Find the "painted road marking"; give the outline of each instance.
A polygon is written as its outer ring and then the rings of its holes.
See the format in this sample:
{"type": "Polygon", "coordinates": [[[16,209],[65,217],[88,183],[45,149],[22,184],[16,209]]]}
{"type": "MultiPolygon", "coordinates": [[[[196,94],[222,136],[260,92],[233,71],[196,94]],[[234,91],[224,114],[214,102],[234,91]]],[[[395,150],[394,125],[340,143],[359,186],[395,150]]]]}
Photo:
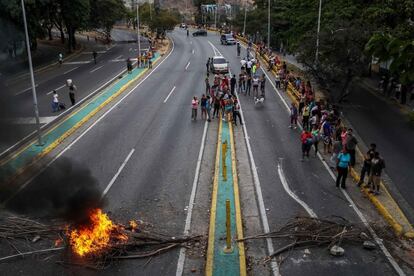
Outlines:
{"type": "MultiPolygon", "coordinates": [[[[405,276],[405,274],[393,257],[391,255],[388,250],[372,228],[365,217],[353,201],[345,190],[341,189],[342,192],[360,219],[371,234],[387,259],[390,263],[396,272],[401,276],[405,276]]],[[[277,94],[284,104],[288,111],[290,111],[289,106],[286,101],[283,97],[280,92],[273,83],[266,72],[261,68],[260,68],[267,78],[271,84],[273,88],[277,93],[277,94]]],[[[318,153],[319,158],[335,182],[336,177],[330,168],[328,164],[324,161],[322,156],[318,153]]],[[[300,129],[303,130],[302,124],[298,124],[300,129]]],[[[243,44],[244,49],[245,48],[243,44]]]]}
{"type": "Polygon", "coordinates": [[[186,66],[185,69],[186,70],[187,70],[190,64],[190,61],[189,61],[186,66]]]}
{"type": "Polygon", "coordinates": [[[121,165],[118,170],[109,183],[103,192],[101,196],[101,198],[104,198],[107,193],[110,189],[120,174],[127,163],[131,157],[135,150],[133,147],[121,165]]]}
{"type": "MultiPolygon", "coordinates": [[[[197,187],[199,179],[200,170],[205,146],[206,138],[208,127],[208,123],[206,120],[204,127],[204,129],[201,143],[196,167],[195,175],[193,180],[193,184],[187,211],[187,214],[185,222],[184,232],[184,236],[188,236],[191,226],[192,212],[194,204],[197,187]]],[[[176,276],[181,276],[183,273],[185,259],[186,247],[181,247],[178,260],[176,272],[176,276]]]]}
{"type": "MultiPolygon", "coordinates": [[[[13,95],[17,96],[26,92],[31,91],[32,87],[29,87],[16,93],[13,95]]],[[[39,84],[36,84],[35,87],[38,87],[39,84]]]]}
{"type": "Polygon", "coordinates": [[[74,68],[73,68],[63,73],[63,75],[67,74],[79,68],[80,67],[76,67],[74,68]]]}
{"type": "Polygon", "coordinates": [[[279,177],[282,183],[283,187],[288,195],[292,198],[305,209],[308,214],[313,218],[317,218],[317,216],[315,212],[310,208],[308,204],[301,200],[290,188],[288,184],[282,168],[282,158],[279,158],[280,161],[279,162],[277,166],[278,170],[279,177]]]}
{"type": "Polygon", "coordinates": [[[102,65],[90,71],[90,73],[92,73],[102,68],[104,65],[102,65]]]}
{"type": "Polygon", "coordinates": [[[176,86],[174,86],[171,90],[166,98],[165,98],[164,102],[165,104],[173,92],[176,88],[176,86]]]}
{"type": "Polygon", "coordinates": [[[114,59],[117,60],[123,57],[123,55],[119,55],[119,56],[114,59]]]}
{"type": "MultiPolygon", "coordinates": [[[[172,48],[169,54],[147,75],[133,88],[109,109],[100,117],[94,122],[83,132],[73,141],[60,152],[42,168],[35,173],[35,174],[16,190],[17,191],[0,204],[4,206],[19,193],[26,187],[37,177],[42,173],[49,167],[60,157],[68,150],[74,145],[85,135],[95,126],[103,119],[114,109],[128,97],[138,87],[149,77],[153,74],[160,65],[173,53],[175,46],[174,42],[172,40],[172,48]]],[[[145,70],[140,73],[141,74],[145,72],[145,70]]],[[[84,101],[87,99],[85,98],[82,100],[84,101]]],[[[35,144],[33,142],[31,145],[35,144]]]]}
{"type": "Polygon", "coordinates": [[[91,63],[91,60],[87,61],[81,61],[65,62],[62,64],[66,65],[73,65],[82,64],[86,64],[91,63]]]}
{"type": "MultiPolygon", "coordinates": [[[[64,85],[66,84],[62,85],[55,89],[54,90],[57,91],[61,89],[67,85],[64,85]]],[[[46,95],[49,95],[53,93],[53,90],[51,90],[51,92],[50,90],[47,94],[46,92],[46,95]]]]}
{"type": "Polygon", "coordinates": [[[192,54],[196,53],[195,52],[194,48],[192,51],[192,54]]]}

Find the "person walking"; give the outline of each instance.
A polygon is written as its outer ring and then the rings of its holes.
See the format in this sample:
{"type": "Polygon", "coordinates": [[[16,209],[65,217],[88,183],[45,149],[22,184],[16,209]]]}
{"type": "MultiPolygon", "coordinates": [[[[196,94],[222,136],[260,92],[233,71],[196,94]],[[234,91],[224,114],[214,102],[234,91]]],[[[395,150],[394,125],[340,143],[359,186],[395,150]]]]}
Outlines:
{"type": "Polygon", "coordinates": [[[74,85],[72,80],[70,79],[67,80],[67,85],[69,88],[69,96],[72,106],[74,106],[76,101],[75,98],[75,92],[77,89],[75,85],[74,85]]]}
{"type": "Polygon", "coordinates": [[[132,70],[132,62],[130,58],[128,58],[127,61],[127,68],[128,74],[131,74],[132,70]]]}
{"type": "Polygon", "coordinates": [[[96,66],[97,60],[97,52],[95,51],[93,51],[92,55],[93,57],[94,63],[96,66]]]}
{"type": "Polygon", "coordinates": [[[265,90],[266,78],[264,74],[263,73],[260,79],[260,87],[261,95],[264,96],[265,94],[265,90]]]}
{"type": "Polygon", "coordinates": [[[276,88],[280,89],[280,84],[281,80],[280,79],[280,75],[277,73],[276,72],[275,81],[276,88]]]}
{"type": "Polygon", "coordinates": [[[358,186],[360,186],[364,183],[365,177],[365,175],[368,175],[368,177],[370,176],[371,164],[373,158],[374,158],[376,150],[376,144],[372,143],[371,143],[370,147],[365,156],[364,157],[363,165],[361,169],[360,175],[360,179],[358,183],[358,186]]]}
{"type": "Polygon", "coordinates": [[[324,145],[324,154],[330,153],[331,152],[332,142],[333,128],[329,120],[325,120],[322,124],[321,127],[322,137],[324,145]]]}
{"type": "Polygon", "coordinates": [[[303,130],[303,132],[301,134],[300,138],[302,145],[302,157],[301,161],[304,161],[307,156],[309,161],[309,154],[312,144],[313,140],[312,135],[308,130],[303,130]]]}
{"type": "Polygon", "coordinates": [[[349,127],[345,140],[345,146],[347,151],[350,155],[351,157],[350,166],[353,167],[354,167],[355,163],[355,152],[356,146],[358,142],[356,138],[353,135],[353,130],[350,128],[349,127]]]}
{"type": "Polygon", "coordinates": [[[334,141],[332,149],[332,154],[330,158],[330,166],[333,170],[335,168],[338,160],[338,156],[340,152],[341,152],[343,148],[342,143],[340,137],[339,138],[337,137],[338,138],[334,141]]]}
{"type": "Polygon", "coordinates": [[[61,66],[63,62],[63,54],[61,52],[58,54],[58,58],[59,64],[61,66]]]}
{"type": "Polygon", "coordinates": [[[210,66],[210,59],[209,57],[206,63],[206,67],[208,73],[209,72],[210,66]]]}
{"type": "Polygon", "coordinates": [[[197,113],[199,102],[196,96],[194,96],[191,103],[192,107],[192,114],[191,118],[192,120],[196,120],[197,118],[197,113]]]}
{"type": "Polygon", "coordinates": [[[207,113],[206,106],[207,98],[204,93],[201,98],[201,119],[204,120],[202,119],[206,120],[207,118],[207,113]]]}
{"type": "Polygon", "coordinates": [[[244,75],[242,70],[239,75],[238,84],[238,93],[239,93],[243,92],[244,88],[243,85],[244,79],[244,75]]]}
{"type": "Polygon", "coordinates": [[[210,90],[209,75],[209,73],[207,73],[205,80],[206,90],[205,90],[206,92],[204,93],[209,94],[210,90]]]}
{"type": "Polygon", "coordinates": [[[210,122],[211,122],[211,107],[212,105],[211,98],[208,94],[207,96],[206,105],[207,121],[210,122]]]}
{"type": "Polygon", "coordinates": [[[373,157],[371,161],[371,182],[372,184],[370,192],[376,194],[374,195],[378,195],[381,193],[379,192],[380,188],[381,176],[382,171],[385,167],[385,163],[383,159],[380,156],[379,152],[375,152],[373,157]]]}
{"type": "Polygon", "coordinates": [[[251,96],[249,95],[251,95],[250,91],[251,93],[252,79],[252,78],[248,73],[247,77],[246,86],[245,95],[251,96]]]}
{"type": "Polygon", "coordinates": [[[340,187],[344,189],[346,189],[346,180],[348,173],[348,168],[350,167],[351,155],[348,153],[346,148],[344,148],[342,152],[338,154],[337,169],[338,174],[337,176],[336,183],[336,187],[340,187]]]}
{"type": "Polygon", "coordinates": [[[52,108],[52,112],[58,112],[60,108],[59,109],[59,104],[58,95],[56,91],[57,90],[53,90],[52,108]]]}
{"type": "Polygon", "coordinates": [[[289,128],[297,129],[297,123],[298,111],[295,104],[292,101],[290,109],[290,123],[289,128]]]}
{"type": "Polygon", "coordinates": [[[212,118],[214,119],[216,115],[217,118],[219,118],[220,106],[220,101],[219,97],[215,95],[213,98],[213,114],[212,118]]]}
{"type": "Polygon", "coordinates": [[[236,75],[234,74],[230,80],[230,82],[231,94],[234,95],[237,81],[236,79],[236,75]]]}
{"type": "Polygon", "coordinates": [[[234,101],[233,117],[234,123],[237,127],[237,118],[239,118],[240,125],[244,125],[243,124],[240,112],[240,105],[238,100],[235,96],[234,101]]]}
{"type": "Polygon", "coordinates": [[[317,157],[318,150],[318,146],[320,139],[320,134],[319,129],[317,125],[315,125],[312,130],[311,132],[313,140],[313,143],[315,151],[315,157],[317,157]]]}

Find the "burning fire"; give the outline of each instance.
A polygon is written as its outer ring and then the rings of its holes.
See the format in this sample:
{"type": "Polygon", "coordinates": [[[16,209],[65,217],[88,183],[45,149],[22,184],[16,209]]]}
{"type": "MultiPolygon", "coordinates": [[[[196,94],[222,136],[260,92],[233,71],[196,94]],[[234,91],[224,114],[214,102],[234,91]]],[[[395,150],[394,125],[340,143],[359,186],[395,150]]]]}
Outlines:
{"type": "Polygon", "coordinates": [[[113,223],[108,217],[101,209],[96,209],[91,212],[90,218],[91,224],[81,228],[70,231],[69,236],[69,241],[73,251],[80,256],[84,256],[91,253],[95,253],[107,248],[112,238],[123,240],[127,240],[127,236],[123,234],[113,234],[115,230],[116,230],[120,227],[113,223]]]}

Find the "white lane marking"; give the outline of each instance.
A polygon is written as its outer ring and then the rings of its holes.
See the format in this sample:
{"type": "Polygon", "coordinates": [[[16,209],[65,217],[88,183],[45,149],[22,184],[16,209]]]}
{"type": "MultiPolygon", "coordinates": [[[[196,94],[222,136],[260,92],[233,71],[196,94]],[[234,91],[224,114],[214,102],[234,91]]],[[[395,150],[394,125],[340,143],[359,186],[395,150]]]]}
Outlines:
{"type": "Polygon", "coordinates": [[[165,98],[164,102],[165,104],[173,92],[176,88],[176,86],[174,86],[171,90],[166,98],[165,98]]]}
{"type": "MultiPolygon", "coordinates": [[[[61,89],[67,85],[64,85],[66,84],[62,85],[55,89],[54,90],[57,91],[61,89]]],[[[53,90],[51,90],[51,92],[50,90],[47,94],[46,92],[46,95],[49,95],[53,93],[53,90]]]]}
{"type": "Polygon", "coordinates": [[[92,73],[102,68],[104,65],[102,65],[90,71],[90,73],[92,73]]]}
{"type": "MultiPolygon", "coordinates": [[[[263,227],[264,233],[270,233],[270,228],[266,212],[262,191],[260,180],[258,174],[257,169],[253,155],[249,139],[250,139],[247,130],[246,121],[244,117],[242,108],[241,101],[239,101],[240,109],[240,113],[243,123],[244,121],[243,127],[244,135],[250,161],[251,168],[253,176],[254,183],[257,196],[257,200],[259,205],[259,210],[263,227]]],[[[273,257],[270,265],[272,272],[273,276],[280,276],[280,269],[278,264],[273,257]]],[[[266,238],[267,249],[270,256],[274,251],[273,243],[271,238],[266,238]]],[[[209,41],[208,41],[212,47],[213,51],[217,51],[221,55],[220,51],[209,41]]],[[[229,68],[229,73],[231,76],[231,68],[229,68]]],[[[236,90],[235,92],[237,98],[239,98],[236,90]]]]}
{"type": "MultiPolygon", "coordinates": [[[[25,89],[18,92],[13,95],[16,96],[17,96],[24,93],[32,90],[32,87],[29,87],[25,89]]],[[[38,87],[39,84],[36,84],[35,87],[38,87]]]]}
{"type": "MultiPolygon", "coordinates": [[[[53,163],[75,144],[95,126],[102,120],[114,109],[128,97],[138,87],[149,77],[153,74],[162,63],[173,53],[175,46],[172,40],[172,48],[169,54],[147,75],[133,88],[109,109],[100,117],[94,122],[82,133],[74,140],[45,165],[44,167],[39,170],[29,179],[21,186],[17,190],[17,191],[4,201],[0,205],[6,206],[5,205],[28,185],[38,176],[49,167],[53,163]]],[[[88,98],[86,97],[76,104],[80,104],[88,98]]],[[[104,86],[112,80],[110,80],[102,86],[104,86]]],[[[124,72],[125,70],[121,71],[124,72]]]]}
{"type": "Polygon", "coordinates": [[[118,170],[109,183],[103,192],[101,196],[103,199],[108,192],[120,174],[127,163],[131,157],[135,150],[133,147],[121,165],[118,170]]]}
{"type": "Polygon", "coordinates": [[[87,61],[81,61],[65,62],[62,64],[66,65],[73,65],[82,64],[86,64],[91,63],[91,60],[87,61]]]}
{"type": "Polygon", "coordinates": [[[190,61],[189,61],[186,66],[185,69],[186,70],[187,70],[190,64],[190,61]]]}
{"type": "Polygon", "coordinates": [[[63,73],[63,75],[67,74],[79,68],[80,67],[76,67],[74,68],[73,68],[63,73]]]}
{"type": "Polygon", "coordinates": [[[119,59],[123,57],[123,55],[119,55],[119,56],[115,58],[115,60],[119,59]]]}
{"type": "MultiPolygon", "coordinates": [[[[374,231],[365,217],[353,201],[345,190],[341,189],[342,192],[358,216],[365,226],[369,231],[387,259],[397,273],[397,274],[401,276],[405,276],[405,273],[398,264],[385,246],[382,241],[377,235],[375,231],[374,231]]],[[[269,81],[276,92],[286,107],[289,112],[290,110],[289,106],[285,100],[279,91],[273,83],[266,72],[261,68],[262,72],[264,72],[269,81]]],[[[324,161],[322,156],[318,152],[318,157],[325,167],[335,182],[336,177],[330,168],[328,164],[324,161]]],[[[299,129],[303,130],[302,126],[303,125],[299,124],[299,129]]]]}
{"type": "Polygon", "coordinates": [[[211,46],[213,49],[215,57],[216,56],[219,56],[217,55],[222,56],[223,56],[217,48],[208,40],[208,42],[211,46]]]}
{"type": "Polygon", "coordinates": [[[193,44],[192,40],[191,42],[190,40],[190,44],[193,44]]]}
{"type": "Polygon", "coordinates": [[[194,48],[192,51],[192,54],[196,53],[195,52],[194,48]]]}
{"type": "MultiPolygon", "coordinates": [[[[185,222],[184,232],[184,236],[188,236],[191,226],[192,212],[198,183],[200,171],[204,150],[206,138],[208,127],[208,123],[206,120],[204,127],[204,129],[198,157],[197,163],[192,189],[188,206],[188,210],[185,222]]],[[[186,247],[181,247],[180,251],[177,265],[176,276],[181,276],[183,273],[185,259],[186,247]]]]}
{"type": "Polygon", "coordinates": [[[278,170],[279,177],[282,183],[283,187],[290,197],[294,199],[297,203],[301,205],[312,218],[317,218],[317,216],[315,212],[303,201],[291,190],[288,184],[282,168],[282,161],[281,159],[277,166],[278,170]]]}

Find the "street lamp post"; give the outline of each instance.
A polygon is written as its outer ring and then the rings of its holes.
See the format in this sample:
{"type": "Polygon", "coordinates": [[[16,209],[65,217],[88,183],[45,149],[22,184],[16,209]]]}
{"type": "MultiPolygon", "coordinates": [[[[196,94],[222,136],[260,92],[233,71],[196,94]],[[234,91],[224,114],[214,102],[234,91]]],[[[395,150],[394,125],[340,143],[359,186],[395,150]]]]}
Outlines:
{"type": "Polygon", "coordinates": [[[268,49],[270,49],[270,0],[268,0],[268,29],[267,44],[268,49]]]}
{"type": "Polygon", "coordinates": [[[216,31],[217,29],[217,18],[218,4],[216,0],[215,10],[214,17],[214,24],[216,31]]]}
{"type": "Polygon", "coordinates": [[[316,46],[315,59],[315,64],[317,67],[318,62],[319,50],[319,40],[320,28],[321,14],[322,0],[320,0],[319,3],[318,19],[317,30],[316,46]]]}
{"type": "Polygon", "coordinates": [[[29,67],[31,80],[33,99],[34,110],[37,129],[37,133],[38,145],[41,146],[42,144],[42,136],[41,132],[39,114],[37,98],[35,82],[32,62],[30,45],[28,31],[26,16],[24,1],[25,0],[21,0],[22,9],[24,25],[26,42],[26,47],[28,55],[29,67]]]}
{"type": "Polygon", "coordinates": [[[244,3],[244,17],[243,32],[243,36],[245,36],[246,26],[247,9],[247,5],[246,4],[247,0],[245,0],[244,3]]]}
{"type": "Polygon", "coordinates": [[[140,31],[139,14],[139,1],[137,0],[136,10],[137,22],[137,35],[138,51],[138,67],[142,66],[141,65],[140,61],[141,57],[141,52],[140,35],[140,31]]]}

